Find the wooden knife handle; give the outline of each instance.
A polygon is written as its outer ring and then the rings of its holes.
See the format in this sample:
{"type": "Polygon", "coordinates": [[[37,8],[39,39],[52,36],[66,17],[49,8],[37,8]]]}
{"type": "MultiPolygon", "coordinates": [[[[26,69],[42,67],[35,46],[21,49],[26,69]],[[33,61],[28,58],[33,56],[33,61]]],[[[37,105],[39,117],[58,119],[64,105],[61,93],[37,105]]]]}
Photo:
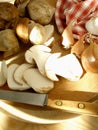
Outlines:
{"type": "Polygon", "coordinates": [[[90,116],[94,116],[98,117],[98,104],[96,103],[91,103],[87,102],[77,101],[63,100],[54,100],[48,99],[48,104],[46,104],[50,107],[57,109],[63,110],[71,113],[82,114],[89,115],[90,116]]]}

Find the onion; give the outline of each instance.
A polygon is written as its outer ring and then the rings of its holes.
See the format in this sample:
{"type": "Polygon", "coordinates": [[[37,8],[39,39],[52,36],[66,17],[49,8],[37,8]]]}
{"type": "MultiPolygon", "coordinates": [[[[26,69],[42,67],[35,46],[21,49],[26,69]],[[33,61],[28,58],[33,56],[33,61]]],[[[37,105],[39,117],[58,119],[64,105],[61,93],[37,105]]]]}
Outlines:
{"type": "Polygon", "coordinates": [[[81,61],[84,68],[86,72],[98,72],[98,44],[94,43],[96,42],[91,42],[91,43],[83,52],[81,56],[81,61]]]}

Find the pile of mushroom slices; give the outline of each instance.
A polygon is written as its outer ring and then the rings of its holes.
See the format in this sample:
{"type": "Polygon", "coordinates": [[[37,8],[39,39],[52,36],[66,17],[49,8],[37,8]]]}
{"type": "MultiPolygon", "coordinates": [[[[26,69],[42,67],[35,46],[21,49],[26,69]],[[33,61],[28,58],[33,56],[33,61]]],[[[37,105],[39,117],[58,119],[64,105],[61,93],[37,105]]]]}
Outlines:
{"type": "MultiPolygon", "coordinates": [[[[9,88],[15,90],[25,90],[31,88],[37,92],[40,93],[47,93],[54,88],[54,82],[59,81],[59,77],[62,77],[71,81],[75,81],[79,80],[83,73],[83,70],[79,61],[77,57],[73,54],[68,54],[64,56],[61,56],[61,53],[52,53],[51,48],[48,46],[45,45],[49,45],[53,42],[54,38],[52,37],[46,42],[42,45],[34,45],[27,50],[26,51],[24,55],[25,59],[25,62],[19,65],[18,63],[11,64],[7,67],[5,63],[7,76],[6,79],[7,83],[9,88]],[[76,66],[76,70],[75,68],[76,66]]],[[[4,62],[5,64],[4,60],[2,63],[4,62]]],[[[3,70],[3,68],[0,69],[3,70]]],[[[1,85],[2,87],[2,84],[1,85]]]]}

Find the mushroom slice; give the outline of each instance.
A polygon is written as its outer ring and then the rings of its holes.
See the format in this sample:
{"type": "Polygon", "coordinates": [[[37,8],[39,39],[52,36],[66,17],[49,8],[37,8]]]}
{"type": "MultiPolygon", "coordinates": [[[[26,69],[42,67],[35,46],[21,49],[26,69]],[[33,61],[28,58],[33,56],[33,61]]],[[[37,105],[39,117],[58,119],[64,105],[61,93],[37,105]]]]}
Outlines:
{"type": "Polygon", "coordinates": [[[34,27],[31,29],[31,27],[29,27],[29,31],[30,33],[29,38],[31,42],[31,43],[36,44],[43,44],[53,36],[54,30],[54,26],[50,24],[45,26],[39,25],[41,24],[36,23],[34,27]]]}
{"type": "Polygon", "coordinates": [[[31,68],[27,70],[26,70],[23,75],[24,80],[28,83],[26,84],[29,84],[36,92],[41,93],[47,93],[52,89],[54,88],[54,82],[41,74],[37,68],[31,68]]]}
{"type": "Polygon", "coordinates": [[[45,36],[46,34],[44,26],[40,25],[41,24],[36,24],[32,29],[29,36],[30,42],[34,44],[43,44],[45,41],[45,36]]]}
{"type": "Polygon", "coordinates": [[[32,65],[27,63],[24,63],[20,65],[19,66],[15,71],[14,74],[14,78],[17,83],[21,84],[22,85],[27,83],[24,83],[23,76],[24,71],[32,67],[32,65]]]}
{"type": "Polygon", "coordinates": [[[50,39],[53,35],[54,31],[54,26],[50,24],[49,24],[45,26],[44,26],[46,34],[45,33],[45,38],[46,38],[45,42],[50,39]]]}
{"type": "Polygon", "coordinates": [[[7,66],[5,61],[2,61],[0,65],[0,86],[2,86],[6,83],[7,79],[7,66]]]}
{"type": "Polygon", "coordinates": [[[22,85],[18,83],[14,80],[14,74],[15,70],[20,66],[17,64],[12,64],[8,67],[8,70],[7,73],[8,71],[7,76],[7,83],[9,88],[13,90],[26,90],[30,88],[30,86],[25,83],[22,85]]]}
{"type": "Polygon", "coordinates": [[[38,68],[42,75],[43,73],[44,77],[46,75],[45,72],[46,74],[45,69],[45,63],[47,59],[51,54],[50,51],[52,50],[48,47],[43,45],[35,45],[33,46],[29,49],[32,53],[32,60],[34,60],[38,68]]]}
{"type": "Polygon", "coordinates": [[[28,50],[25,52],[25,59],[26,61],[34,66],[35,64],[34,60],[32,58],[32,51],[28,50]]]}
{"type": "Polygon", "coordinates": [[[83,73],[83,70],[79,61],[75,55],[73,54],[68,54],[64,56],[60,57],[60,54],[59,53],[55,53],[51,55],[50,55],[47,60],[45,64],[45,70],[47,77],[51,79],[51,80],[58,81],[58,79],[56,75],[57,75],[72,81],[76,81],[79,80],[83,73]]]}

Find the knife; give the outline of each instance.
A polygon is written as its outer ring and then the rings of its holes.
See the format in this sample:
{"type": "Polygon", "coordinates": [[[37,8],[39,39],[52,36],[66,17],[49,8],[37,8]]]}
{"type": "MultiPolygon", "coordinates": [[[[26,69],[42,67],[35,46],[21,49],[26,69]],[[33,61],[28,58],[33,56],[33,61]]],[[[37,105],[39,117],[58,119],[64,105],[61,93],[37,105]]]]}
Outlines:
{"type": "MultiPolygon", "coordinates": [[[[70,100],[54,99],[50,99],[48,98],[48,94],[41,94],[26,92],[21,92],[6,90],[0,90],[0,99],[7,100],[15,102],[28,104],[33,105],[44,107],[47,106],[51,108],[57,109],[72,113],[79,114],[87,115],[92,116],[98,117],[98,104],[93,102],[94,103],[89,102],[75,101],[70,100]]],[[[86,94],[91,93],[91,94],[94,92],[82,92],[84,93],[88,93],[86,94]]],[[[94,93],[97,97],[98,99],[98,93],[94,93]]]]}

